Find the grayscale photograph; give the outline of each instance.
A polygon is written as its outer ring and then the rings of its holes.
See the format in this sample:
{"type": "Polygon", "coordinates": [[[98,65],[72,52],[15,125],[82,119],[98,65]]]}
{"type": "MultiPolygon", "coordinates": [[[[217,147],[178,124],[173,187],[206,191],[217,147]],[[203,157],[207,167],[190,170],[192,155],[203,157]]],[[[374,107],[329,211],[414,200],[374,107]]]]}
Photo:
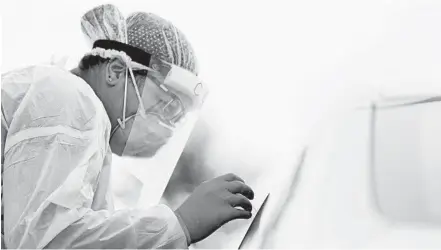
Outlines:
{"type": "Polygon", "coordinates": [[[423,0],[323,1],[183,0],[91,0],[85,1],[57,0],[9,0],[1,2],[1,248],[12,249],[441,249],[441,0],[423,0]]]}

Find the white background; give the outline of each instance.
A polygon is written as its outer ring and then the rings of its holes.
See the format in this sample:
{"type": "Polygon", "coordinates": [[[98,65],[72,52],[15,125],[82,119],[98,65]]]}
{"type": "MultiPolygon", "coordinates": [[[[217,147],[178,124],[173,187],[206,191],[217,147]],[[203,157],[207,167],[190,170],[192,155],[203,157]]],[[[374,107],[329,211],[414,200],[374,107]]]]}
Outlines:
{"type": "MultiPolygon", "coordinates": [[[[218,141],[213,150],[222,148],[229,155],[241,155],[241,160],[257,168],[272,168],[268,165],[280,156],[289,157],[296,147],[306,141],[310,131],[326,117],[332,116],[336,112],[380,95],[409,94],[441,90],[441,1],[232,1],[120,1],[109,2],[118,6],[126,15],[133,11],[153,12],[171,21],[184,32],[195,48],[200,63],[201,77],[210,84],[211,94],[205,109],[204,117],[213,128],[222,128],[217,136],[218,141]]],[[[87,50],[80,27],[80,16],[95,5],[110,1],[45,1],[10,1],[1,3],[2,27],[2,72],[23,66],[49,60],[52,54],[64,54],[79,59],[87,50]]]]}
{"type": "MultiPolygon", "coordinates": [[[[244,138],[255,138],[260,143],[281,145],[288,136],[301,136],[321,118],[335,107],[346,106],[352,101],[381,90],[384,95],[396,90],[405,91],[424,88],[440,88],[441,76],[441,1],[435,1],[213,1],[143,1],[113,1],[126,15],[133,11],[153,12],[168,19],[184,32],[192,43],[199,58],[202,78],[211,85],[211,99],[207,105],[218,106],[216,114],[217,123],[231,133],[244,138]]],[[[49,60],[53,53],[70,55],[79,59],[87,50],[80,28],[80,18],[83,13],[98,4],[110,1],[58,1],[53,0],[25,1],[2,1],[2,72],[18,67],[49,60]]]]}

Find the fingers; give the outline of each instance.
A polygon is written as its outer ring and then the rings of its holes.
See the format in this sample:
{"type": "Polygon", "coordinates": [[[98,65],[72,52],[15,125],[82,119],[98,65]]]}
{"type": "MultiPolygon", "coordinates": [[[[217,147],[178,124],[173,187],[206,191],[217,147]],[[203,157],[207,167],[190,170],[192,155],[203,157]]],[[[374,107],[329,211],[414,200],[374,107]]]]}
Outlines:
{"type": "Polygon", "coordinates": [[[222,176],[221,177],[223,180],[231,182],[232,181],[238,181],[243,182],[245,181],[236,175],[232,173],[230,173],[222,176]]]}
{"type": "Polygon", "coordinates": [[[253,190],[249,186],[242,182],[238,181],[233,181],[228,183],[227,190],[234,194],[241,194],[248,198],[249,199],[254,199],[254,194],[253,190]]]}
{"type": "Polygon", "coordinates": [[[229,204],[233,207],[240,207],[244,209],[246,211],[251,212],[252,210],[252,205],[250,201],[244,196],[240,194],[236,194],[238,195],[232,195],[228,200],[229,204]]]}
{"type": "Polygon", "coordinates": [[[250,211],[240,209],[236,208],[229,208],[227,214],[226,219],[224,223],[237,219],[250,219],[252,216],[252,212],[250,211]]]}
{"type": "Polygon", "coordinates": [[[234,211],[232,211],[232,220],[237,219],[250,219],[252,217],[252,213],[249,211],[238,209],[234,209],[234,211]]]}

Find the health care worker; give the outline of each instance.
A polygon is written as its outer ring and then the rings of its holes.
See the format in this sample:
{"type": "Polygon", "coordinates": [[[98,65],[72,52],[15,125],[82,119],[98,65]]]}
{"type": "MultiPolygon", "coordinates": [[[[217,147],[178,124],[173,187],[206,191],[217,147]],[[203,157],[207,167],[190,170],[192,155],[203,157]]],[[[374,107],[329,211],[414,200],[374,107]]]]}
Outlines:
{"type": "Polygon", "coordinates": [[[4,224],[4,239],[7,248],[184,248],[205,238],[225,223],[234,219],[251,217],[251,203],[254,193],[241,179],[233,174],[224,175],[201,184],[175,212],[163,204],[145,209],[129,209],[114,211],[109,187],[112,152],[118,155],[150,157],[165,144],[188,113],[200,107],[206,94],[206,87],[197,77],[196,59],[192,48],[182,33],[169,22],[155,15],[146,13],[133,13],[126,20],[114,5],[103,5],[95,8],[84,15],[81,22],[83,31],[93,46],[91,52],[84,56],[77,68],[69,71],[53,66],[32,66],[2,75],[2,153],[4,224]]]}

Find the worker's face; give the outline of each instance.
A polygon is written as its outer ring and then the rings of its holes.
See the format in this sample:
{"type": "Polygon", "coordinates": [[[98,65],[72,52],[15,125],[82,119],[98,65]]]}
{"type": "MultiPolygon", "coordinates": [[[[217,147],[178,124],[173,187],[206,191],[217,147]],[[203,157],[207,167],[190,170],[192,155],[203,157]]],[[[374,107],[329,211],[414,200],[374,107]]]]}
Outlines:
{"type": "Polygon", "coordinates": [[[126,119],[124,130],[117,121],[119,119],[123,120],[124,95],[125,91],[125,67],[117,61],[109,63],[107,81],[108,102],[112,103],[108,111],[111,120],[113,133],[111,137],[110,144],[113,152],[118,155],[127,154],[148,157],[154,156],[159,149],[168,142],[169,138],[173,135],[174,124],[176,117],[164,111],[172,110],[179,111],[171,95],[166,93],[151,81],[146,81],[147,71],[133,69],[136,83],[145,111],[145,118],[140,117],[139,104],[139,99],[132,79],[129,73],[127,80],[126,119]]]}

